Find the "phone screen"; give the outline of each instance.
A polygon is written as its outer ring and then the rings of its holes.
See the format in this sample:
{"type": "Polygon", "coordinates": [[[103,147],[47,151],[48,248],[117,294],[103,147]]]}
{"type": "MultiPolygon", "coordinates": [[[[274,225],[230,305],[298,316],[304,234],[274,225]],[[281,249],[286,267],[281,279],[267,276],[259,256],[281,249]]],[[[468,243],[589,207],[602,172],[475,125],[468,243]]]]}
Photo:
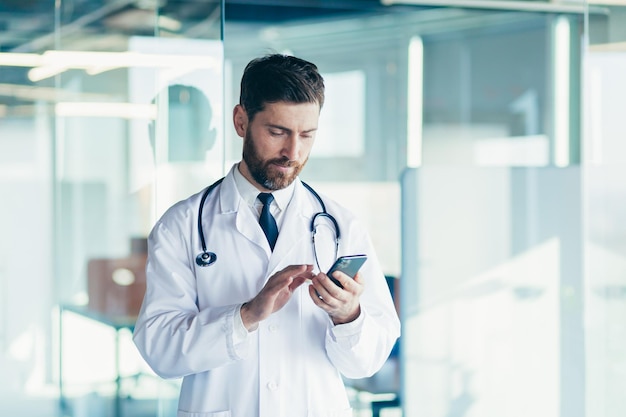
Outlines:
{"type": "Polygon", "coordinates": [[[360,254],[356,255],[343,256],[337,259],[333,265],[329,270],[327,274],[330,279],[337,285],[343,288],[343,287],[336,279],[332,277],[332,273],[336,271],[340,271],[353,278],[364,263],[367,259],[367,255],[360,254]]]}

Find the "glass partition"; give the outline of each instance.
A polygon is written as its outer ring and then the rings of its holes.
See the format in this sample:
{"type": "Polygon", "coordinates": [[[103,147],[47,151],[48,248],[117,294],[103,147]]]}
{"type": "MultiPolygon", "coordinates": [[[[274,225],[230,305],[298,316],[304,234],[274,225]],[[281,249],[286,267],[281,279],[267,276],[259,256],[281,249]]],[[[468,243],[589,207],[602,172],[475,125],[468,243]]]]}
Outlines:
{"type": "MultiPolygon", "coordinates": [[[[379,13],[370,15],[337,19],[314,19],[292,23],[261,25],[227,23],[225,30],[226,86],[226,107],[230,110],[239,98],[239,81],[244,67],[251,58],[274,52],[289,53],[309,60],[318,66],[325,80],[327,97],[321,113],[316,142],[306,167],[301,177],[321,192],[349,207],[365,222],[372,235],[386,275],[397,277],[400,269],[399,231],[399,188],[397,179],[405,162],[405,110],[402,103],[406,98],[406,50],[408,38],[396,30],[414,24],[419,15],[415,14],[407,15],[379,13]]],[[[227,129],[226,159],[233,162],[241,158],[241,141],[232,129],[227,129]]]]}
{"type": "Polygon", "coordinates": [[[129,336],[144,286],[145,238],[156,218],[174,202],[214,182],[241,156],[241,142],[230,122],[244,65],[252,58],[272,51],[292,53],[317,63],[326,80],[328,95],[315,148],[302,178],[352,210],[367,224],[402,313],[403,339],[381,372],[365,381],[347,381],[357,415],[396,415],[428,417],[495,416],[606,417],[623,415],[624,357],[624,233],[620,215],[626,202],[623,110],[626,31],[626,6],[592,3],[578,13],[503,11],[449,7],[412,7],[275,24],[231,22],[224,27],[223,1],[87,1],[25,2],[13,0],[0,3],[0,8],[0,92],[0,334],[0,414],[28,416],[175,415],[179,382],[157,379],[138,356],[129,336]]]}
{"type": "Polygon", "coordinates": [[[53,161],[52,142],[54,135],[52,110],[55,90],[50,88],[36,89],[28,82],[24,65],[29,63],[28,58],[21,55],[6,56],[9,47],[22,52],[21,45],[28,45],[40,36],[52,35],[54,29],[55,11],[52,5],[33,5],[32,9],[18,5],[8,11],[12,25],[24,25],[29,13],[37,13],[45,24],[41,29],[45,32],[12,40],[5,35],[8,31],[6,6],[1,4],[2,30],[0,45],[0,157],[0,276],[0,371],[2,377],[0,384],[0,415],[53,415],[58,403],[55,394],[56,383],[53,379],[55,338],[51,323],[55,301],[52,295],[54,288],[53,254],[50,243],[53,238],[53,222],[50,214],[53,207],[52,173],[53,161]]]}
{"type": "Polygon", "coordinates": [[[623,143],[624,51],[626,12],[623,6],[591,2],[582,14],[508,14],[516,23],[508,26],[486,25],[475,31],[444,30],[435,38],[421,37],[417,51],[423,56],[423,85],[415,91],[424,95],[416,118],[423,118],[412,160],[414,167],[402,176],[402,229],[403,413],[410,416],[618,416],[625,412],[620,389],[626,380],[621,365],[625,358],[623,317],[624,235],[619,218],[626,198],[623,143]]]}
{"type": "Polygon", "coordinates": [[[589,14],[587,23],[588,43],[585,48],[584,62],[585,74],[584,85],[585,107],[584,187],[585,237],[585,342],[588,359],[584,370],[587,376],[586,391],[586,411],[588,416],[612,417],[622,415],[626,412],[621,387],[626,386],[626,370],[623,365],[626,359],[626,325],[623,319],[626,313],[626,231],[623,220],[626,207],[626,159],[626,126],[624,118],[626,87],[626,6],[622,4],[606,6],[606,14],[599,16],[589,14]]]}
{"type": "MultiPolygon", "coordinates": [[[[271,52],[291,53],[315,63],[325,78],[326,98],[321,114],[315,145],[301,177],[318,191],[349,208],[366,224],[392,291],[397,287],[400,270],[400,190],[398,178],[406,162],[406,111],[407,53],[413,26],[421,20],[435,26],[440,13],[427,14],[369,13],[358,17],[353,16],[331,19],[313,19],[291,23],[256,25],[228,23],[225,28],[225,58],[227,71],[226,86],[226,107],[230,109],[239,97],[239,80],[245,65],[251,58],[271,52]]],[[[384,406],[393,412],[399,410],[399,358],[396,349],[382,371],[373,377],[362,380],[346,380],[355,416],[364,416],[384,406]]],[[[241,157],[241,141],[231,129],[227,133],[227,160],[236,161],[241,157]]]]}
{"type": "Polygon", "coordinates": [[[416,142],[410,168],[402,175],[402,277],[401,281],[403,380],[402,395],[404,415],[428,417],[494,416],[584,416],[585,400],[583,309],[583,253],[582,170],[580,162],[580,53],[583,43],[584,14],[506,12],[496,13],[476,13],[473,25],[449,25],[434,34],[420,34],[418,53],[423,61],[421,77],[423,97],[412,116],[423,118],[410,139],[416,142]]]}
{"type": "MultiPolygon", "coordinates": [[[[226,26],[226,61],[235,81],[248,58],[272,51],[293,53],[316,62],[328,81],[329,94],[338,89],[337,107],[323,108],[318,143],[302,176],[324,192],[337,197],[367,222],[387,275],[401,278],[396,292],[403,315],[402,368],[392,358],[374,379],[348,382],[356,391],[355,408],[368,401],[373,411],[387,405],[398,412],[398,397],[376,395],[399,394],[403,416],[501,416],[506,415],[580,416],[585,404],[585,377],[579,372],[584,363],[582,242],[583,236],[581,149],[581,54],[585,22],[582,6],[579,13],[503,11],[445,8],[416,9],[350,18],[248,27],[231,24],[226,26]]],[[[234,102],[238,96],[236,82],[227,83],[226,101],[234,102]]],[[[239,158],[239,140],[227,145],[227,157],[239,158]]]]}
{"type": "Polygon", "coordinates": [[[70,416],[175,415],[179,382],[165,382],[154,376],[138,355],[130,337],[145,287],[146,238],[157,217],[174,202],[205,187],[224,174],[222,1],[59,1],[30,5],[7,1],[0,9],[3,21],[22,26],[19,31],[10,26],[0,43],[0,170],[3,201],[1,246],[5,255],[0,258],[0,333],[3,381],[0,385],[0,415],[66,415],[70,416]]]}

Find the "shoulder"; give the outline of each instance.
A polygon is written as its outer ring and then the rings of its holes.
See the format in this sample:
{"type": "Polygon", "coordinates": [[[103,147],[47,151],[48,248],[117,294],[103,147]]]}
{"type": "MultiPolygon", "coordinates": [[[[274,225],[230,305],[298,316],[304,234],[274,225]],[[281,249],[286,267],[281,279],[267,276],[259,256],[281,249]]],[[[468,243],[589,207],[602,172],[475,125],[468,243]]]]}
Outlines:
{"type": "Polygon", "coordinates": [[[168,208],[157,221],[157,224],[164,224],[171,225],[176,224],[180,225],[190,221],[196,222],[201,209],[203,210],[203,214],[219,201],[222,201],[222,210],[225,205],[236,205],[238,195],[232,177],[227,176],[218,180],[194,194],[184,199],[177,202],[168,208]],[[235,203],[228,201],[233,200],[234,195],[235,203]]]}
{"type": "Polygon", "coordinates": [[[191,222],[195,222],[197,217],[201,201],[208,188],[207,187],[186,198],[175,203],[165,210],[155,224],[154,229],[166,227],[167,229],[174,230],[184,228],[191,222]]]}

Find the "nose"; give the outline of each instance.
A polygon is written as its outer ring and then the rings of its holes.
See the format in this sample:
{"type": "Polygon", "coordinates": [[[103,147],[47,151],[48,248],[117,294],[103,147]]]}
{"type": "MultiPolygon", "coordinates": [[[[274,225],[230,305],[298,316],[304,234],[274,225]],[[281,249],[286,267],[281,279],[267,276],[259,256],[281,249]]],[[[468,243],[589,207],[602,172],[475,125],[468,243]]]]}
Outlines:
{"type": "Polygon", "coordinates": [[[300,143],[296,134],[290,134],[285,140],[283,144],[282,156],[286,157],[291,161],[298,160],[300,149],[300,143]]]}

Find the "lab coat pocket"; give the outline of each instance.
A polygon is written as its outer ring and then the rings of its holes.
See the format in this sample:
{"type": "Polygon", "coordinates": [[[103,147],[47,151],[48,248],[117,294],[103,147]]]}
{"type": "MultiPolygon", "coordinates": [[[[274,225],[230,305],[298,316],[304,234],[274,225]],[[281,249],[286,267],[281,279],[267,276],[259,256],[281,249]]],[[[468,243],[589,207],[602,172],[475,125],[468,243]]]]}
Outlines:
{"type": "Polygon", "coordinates": [[[177,414],[177,417],[231,417],[231,411],[205,412],[188,412],[179,410],[177,414]]]}

